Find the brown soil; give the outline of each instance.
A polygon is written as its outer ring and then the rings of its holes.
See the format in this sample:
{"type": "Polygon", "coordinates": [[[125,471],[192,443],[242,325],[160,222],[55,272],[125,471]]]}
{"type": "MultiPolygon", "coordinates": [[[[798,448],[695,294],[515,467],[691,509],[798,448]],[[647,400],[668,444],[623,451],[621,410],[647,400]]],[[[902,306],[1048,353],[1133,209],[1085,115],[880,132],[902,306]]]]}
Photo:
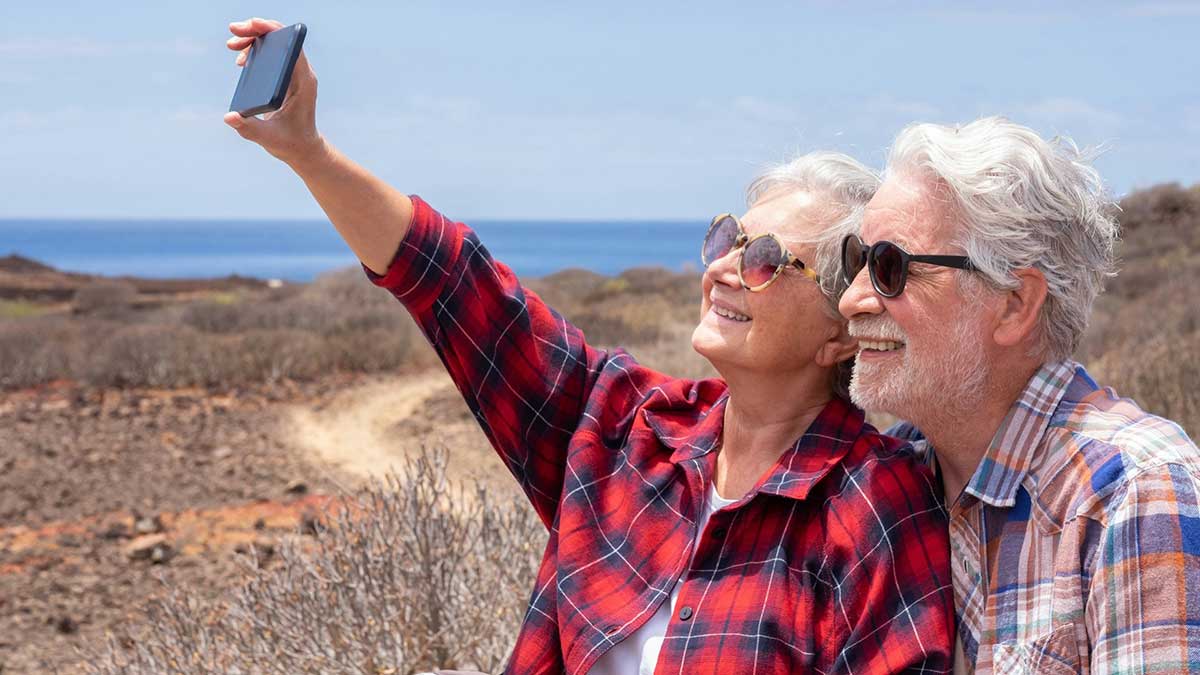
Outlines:
{"type": "Polygon", "coordinates": [[[317,517],[334,496],[371,476],[379,476],[410,450],[428,442],[451,447],[457,476],[488,479],[504,489],[515,489],[447,377],[440,372],[405,376],[338,376],[307,384],[287,383],[214,396],[203,390],[177,391],[86,389],[67,382],[0,395],[0,549],[0,673],[46,672],[78,662],[74,648],[104,639],[106,632],[121,638],[145,618],[146,603],[172,586],[212,599],[245,579],[240,564],[252,547],[268,562],[282,537],[298,537],[304,522],[317,517]],[[131,558],[130,548],[159,543],[161,562],[131,558]]]}

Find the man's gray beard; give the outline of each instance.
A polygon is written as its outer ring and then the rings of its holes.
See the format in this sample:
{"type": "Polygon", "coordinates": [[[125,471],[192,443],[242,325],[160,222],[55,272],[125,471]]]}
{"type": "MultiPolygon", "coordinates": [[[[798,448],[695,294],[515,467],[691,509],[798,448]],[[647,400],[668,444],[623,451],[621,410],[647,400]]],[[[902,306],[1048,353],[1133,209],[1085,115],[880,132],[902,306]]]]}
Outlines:
{"type": "MultiPolygon", "coordinates": [[[[986,357],[972,321],[957,321],[947,336],[945,347],[934,352],[915,353],[909,343],[905,344],[901,363],[865,363],[861,358],[855,361],[850,386],[850,394],[853,402],[864,410],[884,412],[909,421],[920,427],[932,421],[947,418],[962,418],[978,408],[985,394],[984,388],[989,372],[986,357]]],[[[899,334],[899,329],[887,319],[891,329],[883,334],[899,334]]]]}

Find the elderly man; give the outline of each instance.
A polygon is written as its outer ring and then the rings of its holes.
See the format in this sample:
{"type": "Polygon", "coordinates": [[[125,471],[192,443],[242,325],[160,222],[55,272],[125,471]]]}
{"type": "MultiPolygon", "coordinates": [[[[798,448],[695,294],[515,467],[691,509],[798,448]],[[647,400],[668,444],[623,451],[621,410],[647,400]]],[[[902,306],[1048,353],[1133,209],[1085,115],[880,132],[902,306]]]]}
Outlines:
{"type": "Polygon", "coordinates": [[[843,246],[843,274],[853,283],[839,305],[861,343],[850,392],[856,404],[908,419],[893,431],[930,449],[950,508],[953,575],[963,671],[981,673],[1172,673],[1200,671],[1200,455],[1180,427],[1099,386],[1071,356],[1086,327],[1092,304],[1110,270],[1118,227],[1098,176],[1070,143],[1047,142],[1029,129],[997,117],[955,128],[922,123],[903,130],[891,150],[884,184],[868,205],[861,237],[849,236],[843,246]]]}

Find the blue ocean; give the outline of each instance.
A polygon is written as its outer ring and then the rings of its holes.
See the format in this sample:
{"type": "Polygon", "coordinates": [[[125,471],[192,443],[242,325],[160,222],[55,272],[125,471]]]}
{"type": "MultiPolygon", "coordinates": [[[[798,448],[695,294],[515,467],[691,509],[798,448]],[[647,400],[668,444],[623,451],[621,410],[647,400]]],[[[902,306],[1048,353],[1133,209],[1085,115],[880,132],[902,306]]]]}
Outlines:
{"type": "MultiPolygon", "coordinates": [[[[235,274],[266,279],[274,278],[306,282],[327,271],[358,264],[356,259],[329,222],[320,220],[64,220],[0,219],[0,256],[16,253],[65,271],[158,278],[209,278],[235,274]]],[[[543,276],[565,268],[582,268],[613,275],[631,267],[659,266],[678,271],[700,267],[699,248],[708,222],[692,221],[565,221],[475,220],[469,223],[495,258],[509,265],[521,277],[543,276]]]]}

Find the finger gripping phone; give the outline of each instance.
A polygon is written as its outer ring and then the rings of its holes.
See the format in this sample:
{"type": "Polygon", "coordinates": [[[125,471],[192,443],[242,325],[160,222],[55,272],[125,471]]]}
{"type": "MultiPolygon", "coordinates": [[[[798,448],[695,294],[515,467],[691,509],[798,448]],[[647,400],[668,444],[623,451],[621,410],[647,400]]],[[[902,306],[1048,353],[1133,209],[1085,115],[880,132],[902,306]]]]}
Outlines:
{"type": "Polygon", "coordinates": [[[250,48],[247,60],[243,67],[229,110],[237,112],[243,117],[278,110],[282,105],[290,83],[294,67],[301,51],[307,30],[304,24],[298,23],[291,26],[280,28],[255,39],[250,48]]]}

